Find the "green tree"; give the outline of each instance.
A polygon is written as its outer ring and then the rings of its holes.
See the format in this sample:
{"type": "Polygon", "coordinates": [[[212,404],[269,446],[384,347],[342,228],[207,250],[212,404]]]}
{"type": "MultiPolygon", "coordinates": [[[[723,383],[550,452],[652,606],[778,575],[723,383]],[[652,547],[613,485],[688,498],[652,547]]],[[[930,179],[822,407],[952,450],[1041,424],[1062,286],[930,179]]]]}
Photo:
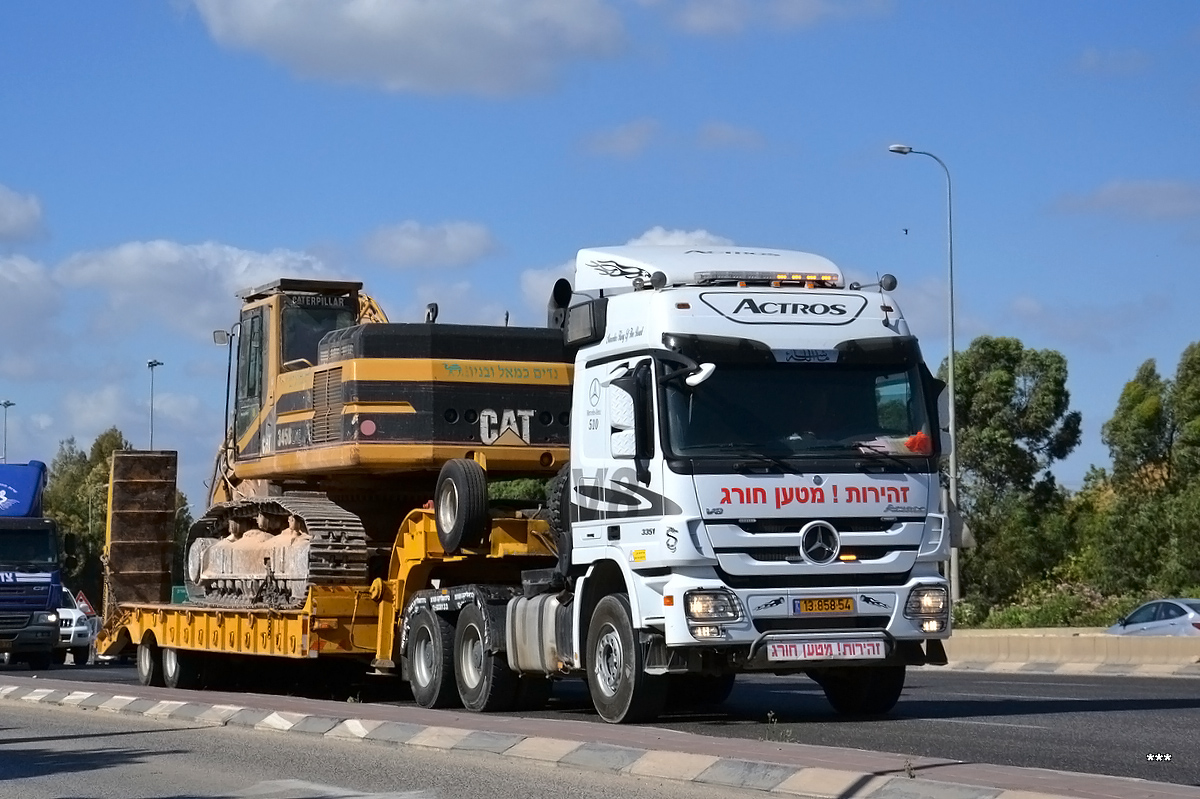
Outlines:
{"type": "Polygon", "coordinates": [[[1171,386],[1158,373],[1154,359],[1149,359],[1139,367],[1134,378],[1125,385],[1112,418],[1102,426],[1101,440],[1108,447],[1112,461],[1113,479],[1121,484],[1135,480],[1143,484],[1160,482],[1168,476],[1164,471],[1171,447],[1172,429],[1170,406],[1171,386]]]}
{"type": "Polygon", "coordinates": [[[1200,479],[1200,342],[1193,342],[1184,350],[1177,368],[1171,396],[1171,408],[1174,438],[1171,451],[1173,478],[1185,484],[1200,479]]]}
{"type": "MultiPolygon", "coordinates": [[[[958,457],[968,508],[974,503],[989,502],[1013,490],[1031,492],[1038,488],[1038,496],[1049,497],[1055,487],[1048,470],[1053,462],[1065,458],[1080,442],[1081,413],[1069,410],[1070,396],[1066,387],[1067,365],[1064,356],[1057,351],[1027,349],[1015,338],[980,336],[956,359],[956,397],[958,457]]],[[[945,380],[946,367],[944,362],[938,376],[945,380]]]]}

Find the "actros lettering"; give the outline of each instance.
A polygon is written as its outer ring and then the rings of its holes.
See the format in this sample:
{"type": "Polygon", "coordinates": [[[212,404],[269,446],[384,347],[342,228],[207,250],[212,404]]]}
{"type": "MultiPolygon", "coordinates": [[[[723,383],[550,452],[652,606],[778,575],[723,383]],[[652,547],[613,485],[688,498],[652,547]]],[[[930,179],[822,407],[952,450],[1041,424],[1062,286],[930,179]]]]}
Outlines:
{"type": "Polygon", "coordinates": [[[745,312],[756,314],[777,315],[811,315],[816,316],[833,315],[838,316],[847,314],[845,305],[838,303],[829,304],[823,303],[811,303],[764,301],[756,303],[754,299],[748,297],[742,299],[733,311],[734,315],[745,312]]]}

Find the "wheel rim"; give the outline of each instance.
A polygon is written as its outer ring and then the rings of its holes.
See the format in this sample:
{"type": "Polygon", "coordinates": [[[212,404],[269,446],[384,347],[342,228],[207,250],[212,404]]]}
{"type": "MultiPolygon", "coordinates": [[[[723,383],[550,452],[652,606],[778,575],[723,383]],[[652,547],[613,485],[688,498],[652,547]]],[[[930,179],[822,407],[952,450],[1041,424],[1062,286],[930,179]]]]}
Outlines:
{"type": "Polygon", "coordinates": [[[614,627],[606,624],[597,643],[594,671],[597,677],[600,690],[608,697],[614,696],[617,692],[620,682],[624,659],[621,639],[614,627]]]}
{"type": "Polygon", "coordinates": [[[416,683],[422,686],[426,686],[432,683],[433,663],[433,649],[431,636],[428,630],[423,627],[416,631],[413,646],[413,670],[416,683]]]}
{"type": "Polygon", "coordinates": [[[457,488],[453,480],[448,479],[443,482],[438,499],[437,508],[437,516],[440,526],[445,530],[450,530],[454,525],[458,512],[459,498],[457,488]]]}
{"type": "Polygon", "coordinates": [[[164,649],[162,654],[163,668],[164,676],[170,678],[174,677],[178,669],[178,665],[176,653],[174,649],[164,649]]]}
{"type": "Polygon", "coordinates": [[[137,663],[139,674],[144,677],[150,676],[152,667],[152,656],[149,647],[145,646],[138,646],[137,663]]]}
{"type": "Polygon", "coordinates": [[[457,653],[457,660],[462,678],[467,687],[474,688],[480,684],[483,671],[483,659],[484,655],[481,634],[476,624],[470,624],[464,631],[457,653]]]}

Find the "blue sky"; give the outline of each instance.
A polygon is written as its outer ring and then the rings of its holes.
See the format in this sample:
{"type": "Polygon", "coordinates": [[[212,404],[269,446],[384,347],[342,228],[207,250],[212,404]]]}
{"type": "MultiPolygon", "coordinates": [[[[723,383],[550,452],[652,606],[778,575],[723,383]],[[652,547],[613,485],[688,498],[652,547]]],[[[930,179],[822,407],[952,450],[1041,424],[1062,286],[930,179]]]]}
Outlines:
{"type": "Polygon", "coordinates": [[[893,272],[903,309],[934,365],[946,354],[946,182],[930,158],[889,154],[888,145],[901,142],[939,155],[953,175],[957,346],[981,334],[1016,336],[1028,347],[1059,349],[1068,359],[1073,407],[1084,413],[1084,443],[1055,473],[1076,488],[1090,464],[1109,464],[1099,435],[1124,385],[1147,357],[1170,377],[1185,346],[1200,336],[1189,301],[1200,249],[1200,5],[1193,2],[947,2],[904,0],[137,0],[113,5],[16,0],[0,7],[0,399],[8,399],[8,460],[53,459],[59,441],[73,435],[82,447],[113,424],[141,448],[149,443],[149,359],[155,359],[155,447],[180,450],[183,489],[199,510],[222,426],[225,353],[210,337],[237,319],[236,290],[284,275],[361,279],[394,321],[416,321],[431,300],[447,322],[542,324],[550,286],[579,248],[639,241],[718,241],[812,251],[834,260],[855,280],[893,272]]]}

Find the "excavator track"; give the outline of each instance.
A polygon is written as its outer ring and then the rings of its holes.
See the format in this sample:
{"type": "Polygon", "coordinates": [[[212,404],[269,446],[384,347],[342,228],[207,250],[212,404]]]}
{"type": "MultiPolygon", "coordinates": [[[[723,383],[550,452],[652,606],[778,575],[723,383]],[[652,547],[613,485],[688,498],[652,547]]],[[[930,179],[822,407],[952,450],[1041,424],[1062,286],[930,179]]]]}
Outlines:
{"type": "Polygon", "coordinates": [[[303,492],[274,497],[221,503],[210,508],[190,529],[187,543],[188,561],[185,579],[190,602],[210,607],[260,607],[285,609],[303,606],[311,585],[361,585],[367,582],[367,537],[360,519],[317,492],[303,492]],[[193,567],[194,558],[205,556],[215,547],[231,547],[234,541],[225,534],[232,526],[253,530],[260,520],[266,520],[268,530],[281,530],[285,533],[265,537],[252,551],[257,555],[267,551],[265,571],[243,572],[222,568],[217,578],[195,580],[200,569],[193,567]],[[294,563],[294,556],[303,552],[306,545],[307,557],[303,563],[294,563]],[[289,529],[303,535],[283,540],[289,529]]]}

